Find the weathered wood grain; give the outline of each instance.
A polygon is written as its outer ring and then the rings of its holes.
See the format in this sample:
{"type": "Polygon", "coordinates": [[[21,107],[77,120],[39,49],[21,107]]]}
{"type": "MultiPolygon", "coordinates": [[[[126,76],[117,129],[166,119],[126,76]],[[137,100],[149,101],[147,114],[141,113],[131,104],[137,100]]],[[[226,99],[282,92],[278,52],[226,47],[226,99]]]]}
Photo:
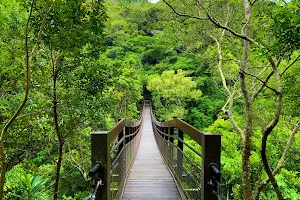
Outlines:
{"type": "Polygon", "coordinates": [[[154,136],[151,123],[150,108],[145,108],[144,118],[144,122],[142,136],[140,146],[138,150],[137,155],[126,183],[125,189],[123,195],[123,199],[126,200],[132,199],[153,200],[163,199],[170,200],[176,200],[181,199],[175,183],[159,152],[154,136]]]}

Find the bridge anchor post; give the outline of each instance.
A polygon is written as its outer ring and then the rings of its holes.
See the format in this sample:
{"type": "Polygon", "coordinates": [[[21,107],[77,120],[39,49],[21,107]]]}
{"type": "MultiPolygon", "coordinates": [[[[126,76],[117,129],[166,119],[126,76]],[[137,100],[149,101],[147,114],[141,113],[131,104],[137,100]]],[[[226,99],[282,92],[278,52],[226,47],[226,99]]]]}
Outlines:
{"type": "Polygon", "coordinates": [[[202,173],[201,194],[201,200],[218,200],[217,196],[213,193],[213,189],[210,183],[211,179],[212,175],[213,177],[212,171],[210,166],[213,165],[219,170],[220,168],[221,145],[221,136],[216,134],[204,134],[203,138],[202,139],[202,169],[201,173],[202,173]]]}
{"type": "Polygon", "coordinates": [[[110,167],[111,163],[110,156],[110,144],[107,131],[103,132],[95,132],[91,134],[91,150],[92,156],[91,154],[92,162],[92,166],[93,166],[98,162],[102,164],[103,166],[102,182],[103,186],[102,184],[98,189],[96,193],[96,199],[94,200],[110,200],[111,196],[110,195],[110,182],[111,184],[110,177],[110,167]]]}

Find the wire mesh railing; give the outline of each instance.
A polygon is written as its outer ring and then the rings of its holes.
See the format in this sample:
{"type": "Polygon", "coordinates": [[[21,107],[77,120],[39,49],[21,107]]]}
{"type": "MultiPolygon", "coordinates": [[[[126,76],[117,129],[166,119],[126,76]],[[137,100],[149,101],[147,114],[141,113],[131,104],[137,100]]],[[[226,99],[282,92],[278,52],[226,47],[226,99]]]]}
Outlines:
{"type": "Polygon", "coordinates": [[[92,164],[94,167],[89,174],[93,179],[95,188],[97,185],[97,190],[95,190],[95,196],[94,194],[96,200],[119,199],[122,195],[124,189],[127,176],[135,158],[140,143],[142,128],[143,118],[143,114],[138,122],[132,122],[126,119],[121,119],[110,131],[100,132],[96,132],[92,133],[91,137],[92,145],[92,164]],[[99,182],[102,184],[99,187],[99,182]]]}
{"type": "Polygon", "coordinates": [[[133,162],[140,142],[141,134],[139,134],[140,129],[139,125],[135,131],[135,127],[125,127],[125,129],[128,129],[128,135],[123,136],[121,140],[119,142],[116,138],[116,143],[118,144],[112,148],[111,149],[112,152],[114,148],[115,153],[111,152],[113,155],[111,155],[112,160],[111,161],[111,190],[110,188],[111,194],[111,199],[120,199],[118,198],[122,195],[123,187],[124,187],[127,175],[133,162]]]}
{"type": "Polygon", "coordinates": [[[195,155],[200,158],[192,157],[192,158],[188,157],[180,147],[177,143],[183,143],[183,145],[187,144],[186,146],[188,147],[191,146],[181,140],[178,136],[174,135],[167,134],[161,131],[157,128],[154,128],[155,136],[158,146],[162,155],[170,170],[176,179],[180,187],[183,191],[187,199],[200,199],[201,193],[201,168],[195,163],[194,159],[202,159],[199,156],[200,153],[195,155]],[[173,137],[173,141],[167,140],[173,137]]]}
{"type": "Polygon", "coordinates": [[[180,119],[176,119],[165,122],[161,122],[157,121],[152,110],[152,125],[156,141],[160,150],[161,154],[174,177],[184,199],[211,200],[220,199],[219,189],[220,177],[219,166],[220,168],[220,158],[221,136],[217,134],[206,133],[198,130],[187,123],[180,119]],[[185,139],[189,138],[189,141],[193,141],[192,144],[185,139]]]}

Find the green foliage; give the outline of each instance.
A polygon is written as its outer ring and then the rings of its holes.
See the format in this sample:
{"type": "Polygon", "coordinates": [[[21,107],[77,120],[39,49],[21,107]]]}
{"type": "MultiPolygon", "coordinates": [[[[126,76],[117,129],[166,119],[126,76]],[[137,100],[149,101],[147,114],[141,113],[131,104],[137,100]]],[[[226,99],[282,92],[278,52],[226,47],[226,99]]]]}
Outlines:
{"type": "Polygon", "coordinates": [[[7,192],[6,198],[9,199],[22,199],[26,200],[43,199],[48,199],[50,198],[45,190],[45,187],[47,180],[39,176],[34,176],[30,174],[27,174],[21,166],[16,166],[8,173],[7,178],[6,188],[7,192]]]}
{"type": "MultiPolygon", "coordinates": [[[[195,19],[179,18],[162,2],[152,4],[145,1],[108,1],[103,4],[99,1],[37,0],[31,17],[30,48],[34,45],[46,10],[52,5],[49,15],[46,19],[40,47],[32,61],[32,78],[31,91],[28,102],[21,115],[10,129],[6,140],[8,165],[6,189],[6,199],[48,199],[52,196],[55,171],[55,164],[52,160],[58,157],[56,135],[53,128],[52,103],[52,63],[51,56],[57,58],[60,69],[58,80],[59,114],[60,126],[65,138],[65,144],[60,187],[60,199],[85,199],[89,194],[89,184],[86,179],[86,173],[90,166],[90,140],[89,135],[92,130],[107,130],[113,126],[119,117],[139,118],[138,103],[143,97],[152,97],[156,110],[156,114],[160,120],[168,120],[179,116],[196,127],[206,131],[222,134],[222,198],[242,199],[241,168],[241,138],[236,132],[226,116],[221,110],[226,102],[227,98],[223,91],[216,66],[218,61],[216,46],[208,34],[218,35],[219,31],[207,23],[202,23],[195,19]]],[[[13,113],[24,96],[24,31],[31,1],[23,0],[2,0],[0,4],[0,128],[13,113]]],[[[299,1],[293,0],[288,3],[265,1],[257,1],[253,9],[252,32],[257,41],[265,45],[273,55],[284,57],[279,68],[281,73],[299,54],[299,1]]],[[[286,144],[287,139],[293,126],[299,118],[299,61],[283,75],[283,86],[285,90],[282,115],[280,123],[269,138],[268,157],[271,167],[275,168],[286,144]]],[[[252,185],[257,186],[257,180],[266,178],[260,158],[261,129],[273,115],[274,98],[271,91],[264,90],[253,104],[254,128],[252,141],[251,162],[252,185]]],[[[239,98],[238,83],[239,62],[242,54],[242,41],[226,34],[222,41],[223,69],[228,86],[234,93],[234,101],[233,114],[238,124],[244,124],[244,102],[239,98]]],[[[297,133],[283,167],[276,177],[286,199],[299,199],[299,178],[300,160],[299,153],[300,137],[297,133]]],[[[229,17],[228,26],[236,30],[242,30],[243,9],[240,1],[217,0],[204,2],[209,9],[223,25],[229,17]]],[[[250,66],[249,71],[257,75],[268,60],[264,53],[251,45],[250,66]]],[[[191,1],[169,1],[182,12],[203,15],[191,1]]],[[[275,194],[270,184],[262,190],[261,199],[275,199],[275,194]]],[[[192,151],[184,150],[198,165],[202,161],[194,155],[192,151]]],[[[185,138],[186,142],[198,149],[201,148],[192,140],[185,138]]],[[[257,86],[249,76],[246,81],[254,88],[257,86]]],[[[268,67],[259,77],[267,76],[268,67]]],[[[274,80],[270,78],[269,85],[274,88],[274,80]]]]}
{"type": "Polygon", "coordinates": [[[151,77],[148,84],[147,89],[152,92],[153,97],[153,101],[156,108],[158,117],[163,120],[169,120],[175,117],[183,117],[185,109],[186,102],[199,99],[201,95],[201,91],[196,89],[196,83],[192,81],[191,77],[185,77],[185,73],[181,70],[177,70],[177,72],[172,70],[168,71],[164,71],[161,76],[157,76],[151,77]]]}
{"type": "Polygon", "coordinates": [[[283,3],[280,1],[278,2],[279,6],[275,10],[273,17],[272,29],[276,38],[276,41],[273,47],[275,52],[282,56],[290,56],[295,50],[299,50],[300,46],[300,25],[299,27],[300,21],[300,2],[296,0],[293,0],[289,3],[283,3]]]}
{"type": "Polygon", "coordinates": [[[293,171],[289,171],[285,169],[282,169],[281,173],[275,178],[277,178],[279,187],[284,188],[283,193],[286,199],[293,199],[297,200],[300,199],[299,190],[300,186],[299,181],[299,172],[293,171]],[[288,182],[285,180],[289,180],[288,182]]]}
{"type": "Polygon", "coordinates": [[[34,11],[33,26],[36,30],[33,31],[38,32],[44,15],[45,9],[51,8],[49,15],[45,24],[45,30],[43,33],[43,42],[53,50],[61,51],[65,51],[69,53],[75,53],[79,51],[83,51],[86,53],[90,53],[95,56],[96,56],[103,47],[102,30],[103,32],[103,23],[106,19],[105,11],[101,1],[88,1],[80,0],[75,2],[71,1],[60,0],[58,1],[38,1],[34,11]],[[83,49],[78,49],[78,47],[86,47],[83,49]]]}
{"type": "MultiPolygon", "coordinates": [[[[284,76],[284,80],[283,84],[285,89],[286,89],[284,105],[284,110],[285,114],[290,115],[295,117],[299,117],[299,112],[297,111],[300,105],[300,101],[298,101],[300,92],[299,90],[300,78],[297,72],[299,70],[300,66],[300,62],[298,60],[291,69],[286,72],[284,76]]],[[[295,51],[292,55],[292,60],[296,58],[296,55],[299,55],[299,51],[295,51]]],[[[282,66],[285,66],[290,63],[287,62],[284,62],[283,61],[282,66]]]]}

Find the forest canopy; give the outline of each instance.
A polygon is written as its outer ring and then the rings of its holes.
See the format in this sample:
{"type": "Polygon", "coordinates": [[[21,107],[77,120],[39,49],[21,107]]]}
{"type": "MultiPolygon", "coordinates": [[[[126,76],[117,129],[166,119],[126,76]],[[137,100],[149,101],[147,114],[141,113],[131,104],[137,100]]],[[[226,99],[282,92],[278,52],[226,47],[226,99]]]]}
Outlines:
{"type": "MultiPolygon", "coordinates": [[[[86,199],[91,193],[88,173],[91,163],[90,135],[91,131],[108,130],[121,118],[139,119],[140,103],[143,99],[152,99],[158,120],[169,120],[175,117],[181,118],[201,130],[222,134],[221,171],[221,199],[300,199],[300,138],[299,134],[300,78],[299,74],[300,64],[300,2],[296,0],[286,1],[246,0],[242,1],[224,0],[210,1],[178,0],[163,0],[154,4],[147,1],[83,0],[72,1],[62,0],[1,0],[0,5],[0,167],[0,199],[86,199]]],[[[193,141],[187,137],[187,143],[193,146],[193,141]]]]}

